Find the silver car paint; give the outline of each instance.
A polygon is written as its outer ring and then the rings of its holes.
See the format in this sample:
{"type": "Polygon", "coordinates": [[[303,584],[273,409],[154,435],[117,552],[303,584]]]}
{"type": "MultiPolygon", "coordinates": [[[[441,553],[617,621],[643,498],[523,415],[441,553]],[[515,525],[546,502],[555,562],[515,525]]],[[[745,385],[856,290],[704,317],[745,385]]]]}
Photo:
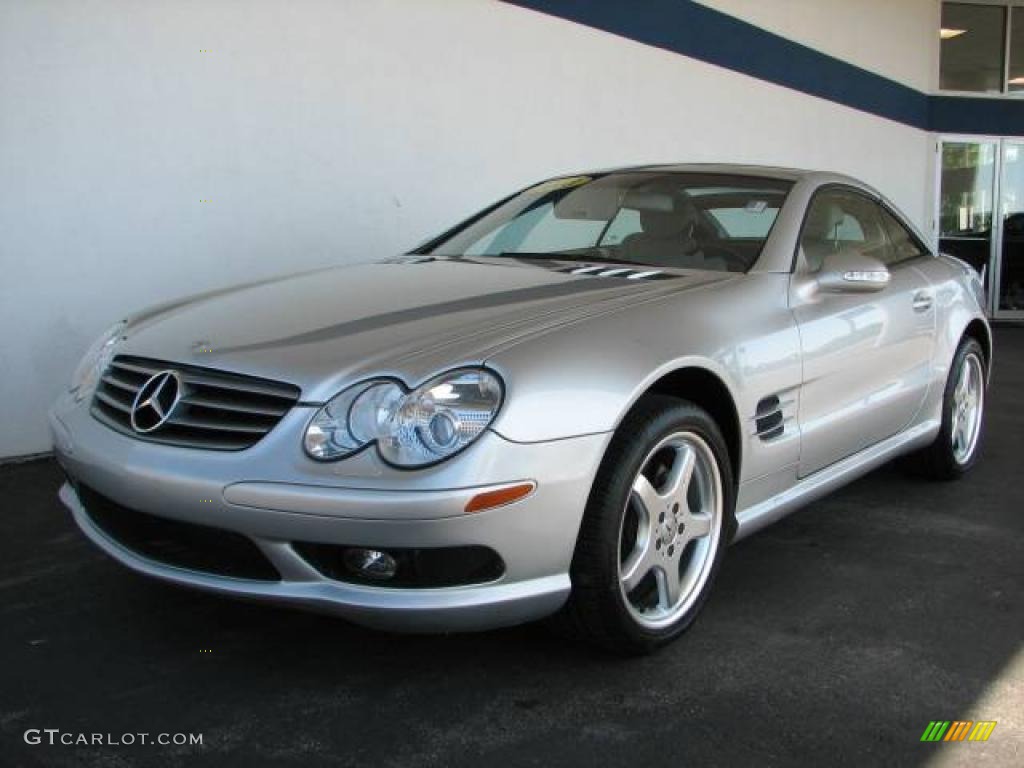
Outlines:
{"type": "Polygon", "coordinates": [[[328,610],[356,621],[398,629],[470,629],[517,623],[555,611],[571,589],[567,572],[586,499],[607,443],[631,405],[664,375],[682,368],[698,367],[718,377],[732,397],[740,436],[737,516],[740,538],[899,453],[931,441],[938,430],[943,386],[956,347],[969,321],[984,319],[976,274],[951,258],[930,256],[893,269],[892,285],[875,294],[822,294],[795,247],[808,202],[818,186],[843,183],[877,196],[869,187],[839,175],[737,166],[678,166],[678,170],[716,170],[790,178],[795,182],[760,259],[747,274],[670,270],[674,279],[646,281],[568,273],[513,259],[434,259],[423,257],[312,272],[173,302],[132,317],[121,352],[251,374],[300,385],[302,401],[259,443],[240,453],[217,453],[142,442],[109,430],[67,395],[50,412],[56,454],[70,472],[127,507],[242,532],[252,538],[284,575],[282,583],[266,584],[196,573],[148,561],[113,542],[91,524],[70,486],[61,493],[82,529],[110,555],[139,571],[187,586],[328,610]],[[507,399],[490,431],[459,457],[415,472],[388,467],[370,450],[336,463],[311,462],[301,449],[301,434],[318,405],[352,382],[376,375],[396,376],[412,386],[441,371],[466,364],[485,364],[502,373],[507,399]],[[357,586],[326,579],[294,553],[287,542],[301,540],[388,547],[486,544],[501,553],[508,570],[498,582],[473,587],[415,590],[357,586]],[[471,516],[460,511],[477,490],[525,480],[537,482],[535,493],[514,504],[471,516]],[[753,431],[756,404],[773,394],[783,402],[784,434],[765,443],[753,431]],[[914,311],[915,296],[923,290],[932,300],[926,311],[914,311]]]}

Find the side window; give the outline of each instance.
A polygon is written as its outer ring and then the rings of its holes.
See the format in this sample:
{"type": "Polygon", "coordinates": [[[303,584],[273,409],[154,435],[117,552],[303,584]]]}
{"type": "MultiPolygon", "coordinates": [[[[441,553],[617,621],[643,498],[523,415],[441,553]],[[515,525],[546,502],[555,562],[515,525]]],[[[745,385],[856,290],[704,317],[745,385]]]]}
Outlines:
{"type": "Polygon", "coordinates": [[[867,239],[860,221],[849,213],[845,213],[836,230],[836,237],[837,241],[850,245],[864,243],[867,239]]]}
{"type": "Polygon", "coordinates": [[[881,218],[888,238],[889,244],[884,262],[888,265],[895,264],[924,255],[928,252],[921,247],[914,236],[884,207],[880,207],[881,218]]]}
{"type": "Polygon", "coordinates": [[[810,205],[801,236],[800,244],[808,267],[813,272],[819,271],[825,258],[828,254],[851,248],[882,259],[888,245],[877,204],[865,196],[851,190],[839,189],[827,189],[816,194],[810,205]]]}

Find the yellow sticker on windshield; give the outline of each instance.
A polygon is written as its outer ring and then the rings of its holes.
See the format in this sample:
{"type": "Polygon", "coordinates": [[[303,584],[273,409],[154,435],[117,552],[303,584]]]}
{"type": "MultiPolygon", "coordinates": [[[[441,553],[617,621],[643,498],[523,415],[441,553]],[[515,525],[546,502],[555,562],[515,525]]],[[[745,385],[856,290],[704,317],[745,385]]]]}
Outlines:
{"type": "Polygon", "coordinates": [[[574,177],[566,177],[553,179],[542,183],[532,188],[531,191],[537,194],[545,194],[557,190],[571,188],[585,184],[593,180],[591,176],[576,176],[574,177]]]}

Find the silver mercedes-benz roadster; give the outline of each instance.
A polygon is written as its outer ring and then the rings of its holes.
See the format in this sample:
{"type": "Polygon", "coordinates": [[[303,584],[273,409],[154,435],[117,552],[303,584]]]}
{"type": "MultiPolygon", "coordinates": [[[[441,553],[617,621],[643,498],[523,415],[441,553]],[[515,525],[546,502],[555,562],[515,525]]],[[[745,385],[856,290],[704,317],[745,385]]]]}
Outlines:
{"type": "Polygon", "coordinates": [[[54,446],[68,480],[59,493],[80,527],[103,551],[136,571],[190,588],[323,610],[371,626],[418,631],[478,630],[552,616],[554,624],[619,652],[648,652],[686,630],[704,603],[728,545],[896,456],[932,478],[953,479],[972,467],[981,437],[992,344],[979,277],[968,265],[931,251],[927,240],[879,193],[854,179],[830,173],[728,165],[643,166],[552,179],[511,195],[402,257],[240,285],[149,308],[114,325],[89,350],[50,415],[54,446]]]}

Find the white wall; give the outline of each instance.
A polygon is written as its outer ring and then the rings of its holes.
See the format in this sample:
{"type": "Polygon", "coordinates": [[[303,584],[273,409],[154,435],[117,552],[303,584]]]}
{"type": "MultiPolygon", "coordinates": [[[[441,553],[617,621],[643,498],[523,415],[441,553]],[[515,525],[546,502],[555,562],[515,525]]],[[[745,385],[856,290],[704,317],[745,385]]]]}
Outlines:
{"type": "Polygon", "coordinates": [[[938,65],[941,0],[697,0],[702,4],[716,9],[784,37],[924,92],[930,92],[938,86],[938,65]]]}
{"type": "Polygon", "coordinates": [[[412,0],[265,2],[158,0],[8,0],[0,4],[0,428],[0,457],[47,449],[44,413],[93,336],[126,312],[156,301],[257,276],[392,255],[514,188],[552,174],[592,167],[655,161],[724,160],[829,168],[855,174],[890,194],[919,222],[926,220],[929,140],[919,131],[610,35],[489,0],[412,0]]]}

